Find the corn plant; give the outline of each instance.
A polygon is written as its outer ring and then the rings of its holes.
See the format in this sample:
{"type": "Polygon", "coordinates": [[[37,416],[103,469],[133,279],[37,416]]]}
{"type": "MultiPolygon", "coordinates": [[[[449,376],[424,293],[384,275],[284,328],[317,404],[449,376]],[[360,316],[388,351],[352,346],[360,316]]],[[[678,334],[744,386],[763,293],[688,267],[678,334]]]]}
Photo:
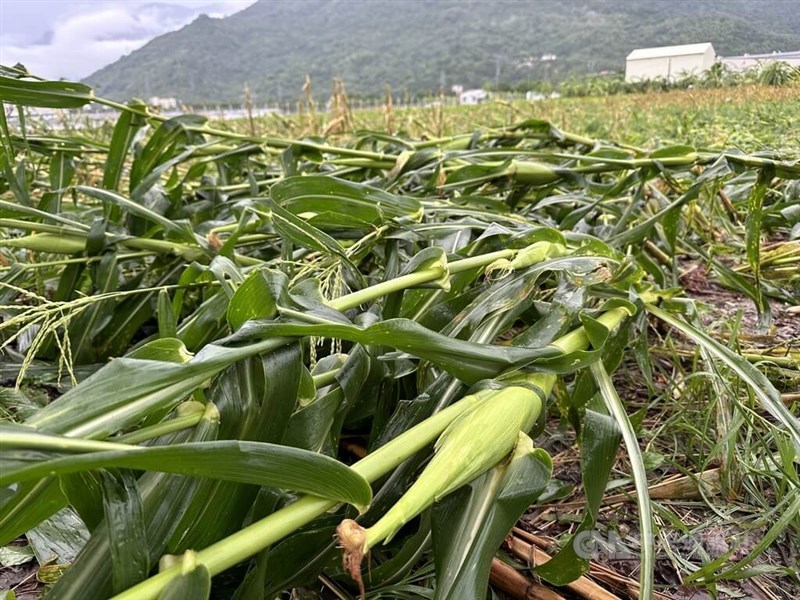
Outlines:
{"type": "MultiPolygon", "coordinates": [[[[772,440],[765,451],[780,489],[781,533],[800,528],[800,494],[796,468],[800,423],[763,363],[772,362],[797,381],[797,349],[755,357],[705,331],[694,304],[679,287],[679,255],[702,256],[712,277],[753,300],[762,326],[769,327],[773,303],[799,303],[794,247],[763,249],[762,234],[797,235],[800,163],[781,153],[751,155],[674,146],[649,151],[570,133],[537,119],[427,141],[366,131],[334,144],[315,138],[292,139],[236,134],[190,114],[166,119],[135,100],[123,105],[101,98],[80,83],[40,81],[16,69],[2,68],[0,99],[21,116],[21,129],[12,131],[3,112],[0,188],[0,299],[3,378],[15,387],[3,396],[1,544],[71,523],[86,536],[72,539],[76,554],[47,592],[48,597],[141,599],[203,597],[273,598],[296,587],[318,585],[323,595],[385,597],[486,598],[493,558],[522,513],[541,498],[552,478],[553,463],[543,446],[548,416],[577,432],[587,501],[583,518],[553,559],[535,569],[544,582],[564,586],[589,570],[572,540],[594,527],[620,442],[632,467],[642,536],[639,598],[653,597],[655,531],[640,438],[611,374],[628,358],[637,362],[650,386],[654,369],[647,338],[671,329],[695,348],[704,368],[743,384],[741,418],[762,420],[772,440]],[[120,111],[114,130],[72,135],[44,131],[24,122],[25,107],[76,108],[95,102],[120,111]],[[711,224],[729,234],[738,253],[733,265],[708,234],[711,224]],[[56,399],[37,404],[36,389],[51,390],[56,399]]],[[[718,565],[697,576],[707,583],[731,574],[718,565]]]]}

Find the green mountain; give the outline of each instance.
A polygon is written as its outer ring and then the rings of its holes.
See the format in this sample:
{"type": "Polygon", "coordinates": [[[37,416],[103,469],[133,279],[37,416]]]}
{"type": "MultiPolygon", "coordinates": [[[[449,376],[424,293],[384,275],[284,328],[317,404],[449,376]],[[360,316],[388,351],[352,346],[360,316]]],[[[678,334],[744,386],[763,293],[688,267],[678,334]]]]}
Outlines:
{"type": "Polygon", "coordinates": [[[625,55],[634,48],[711,41],[719,54],[728,55],[800,49],[800,0],[292,0],[263,0],[223,20],[202,16],[180,30],[160,36],[138,50],[93,74],[86,81],[106,96],[122,100],[135,96],[173,96],[190,103],[240,100],[246,82],[258,101],[299,97],[306,72],[311,75],[317,97],[327,94],[333,76],[344,80],[351,95],[379,95],[386,83],[396,92],[422,93],[457,84],[474,87],[497,81],[509,82],[545,78],[557,80],[572,74],[624,69],[625,55]]]}

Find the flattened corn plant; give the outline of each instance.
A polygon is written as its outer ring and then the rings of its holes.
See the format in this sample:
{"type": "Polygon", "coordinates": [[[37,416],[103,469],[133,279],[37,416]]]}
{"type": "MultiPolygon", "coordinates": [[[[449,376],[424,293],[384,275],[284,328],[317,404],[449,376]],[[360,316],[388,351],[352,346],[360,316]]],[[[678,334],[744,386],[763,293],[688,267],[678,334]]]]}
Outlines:
{"type": "MultiPolygon", "coordinates": [[[[584,517],[555,558],[535,571],[555,586],[574,580],[589,568],[572,539],[592,529],[621,440],[631,462],[641,523],[641,599],[653,596],[654,534],[639,436],[610,376],[627,356],[637,360],[646,385],[652,384],[648,339],[672,330],[695,347],[707,370],[739,382],[747,419],[769,426],[768,468],[783,485],[776,513],[796,533],[800,508],[796,459],[800,443],[798,419],[769,378],[737,346],[708,335],[678,284],[678,256],[699,255],[717,281],[753,298],[763,326],[770,322],[770,300],[798,304],[797,241],[800,165],[789,157],[706,151],[682,146],[648,151],[567,133],[537,119],[441,139],[415,140],[373,132],[356,132],[347,143],[246,136],[211,127],[201,116],[160,117],[137,100],[123,106],[96,96],[83,84],[38,80],[17,69],[2,69],[0,96],[8,113],[18,111],[22,127],[13,131],[2,112],[0,171],[0,289],[2,378],[18,387],[3,391],[0,545],[46,531],[83,532],[74,557],[46,593],[51,598],[194,598],[215,597],[274,598],[298,586],[317,586],[323,597],[485,598],[491,564],[509,529],[551,483],[552,461],[540,444],[548,414],[577,431],[587,500],[584,517]],[[93,102],[120,110],[114,130],[75,135],[26,127],[23,107],[77,108],[93,102]],[[725,256],[711,231],[724,231],[737,254],[725,256]],[[762,252],[762,232],[782,242],[762,252]],[[39,389],[56,390],[52,402],[37,401],[39,389]]],[[[797,352],[774,359],[789,377],[796,376],[797,352]]],[[[718,564],[705,581],[725,575],[718,564]]]]}

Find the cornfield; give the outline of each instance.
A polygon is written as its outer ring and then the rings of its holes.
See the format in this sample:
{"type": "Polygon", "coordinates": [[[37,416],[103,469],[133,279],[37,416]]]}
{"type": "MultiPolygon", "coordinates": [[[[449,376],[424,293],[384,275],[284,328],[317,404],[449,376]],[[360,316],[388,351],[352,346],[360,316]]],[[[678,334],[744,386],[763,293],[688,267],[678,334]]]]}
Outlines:
{"type": "Polygon", "coordinates": [[[123,105],[98,97],[81,83],[42,81],[5,67],[0,78],[0,100],[20,116],[20,130],[10,129],[3,111],[0,186],[0,349],[2,380],[0,547],[33,547],[47,598],[143,600],[161,598],[412,598],[655,597],[669,587],[657,570],[665,530],[681,522],[679,502],[750,506],[737,517],[761,538],[743,553],[695,560],[678,556],[683,583],[723,592],[731,581],[764,574],[780,589],[797,590],[800,522],[798,339],[774,334],[773,316],[790,319],[800,301],[800,164],[795,153],[706,150],[683,145],[646,149],[564,131],[538,118],[425,140],[393,132],[353,131],[330,140],[315,135],[293,139],[231,132],[192,114],[166,119],[136,100],[123,105]],[[608,502],[636,504],[635,577],[604,580],[580,542],[600,528],[603,505],[608,502]],[[24,107],[77,108],[95,102],[120,111],[111,137],[38,131],[24,122],[24,107]],[[731,290],[755,306],[757,336],[742,332],[742,311],[718,328],[708,322],[706,307],[685,289],[690,258],[711,288],[731,290]],[[522,515],[570,496],[580,499],[577,515],[544,553],[522,515]],[[687,471],[678,490],[653,484],[659,445],[684,444],[708,469],[687,471]],[[576,443],[580,484],[574,490],[560,480],[557,439],[576,443]],[[684,422],[686,439],[644,417],[669,412],[706,415],[705,423],[684,422]],[[790,552],[783,565],[761,560],[777,547],[790,552]],[[635,390],[621,376],[634,372],[635,390]]]}

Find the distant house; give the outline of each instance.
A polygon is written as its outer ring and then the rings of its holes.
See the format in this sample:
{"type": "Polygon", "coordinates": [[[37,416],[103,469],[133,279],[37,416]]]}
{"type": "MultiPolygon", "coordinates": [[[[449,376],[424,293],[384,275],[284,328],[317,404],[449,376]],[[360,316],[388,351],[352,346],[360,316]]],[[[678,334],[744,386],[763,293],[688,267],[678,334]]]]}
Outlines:
{"type": "Polygon", "coordinates": [[[632,51],[626,58],[625,80],[629,82],[658,78],[674,80],[687,75],[699,75],[713,66],[716,60],[716,54],[711,43],[694,44],[637,49],[632,51]]]}
{"type": "Polygon", "coordinates": [[[740,56],[721,57],[719,60],[723,65],[733,71],[744,71],[756,67],[760,67],[767,64],[775,62],[784,62],[796,68],[800,68],[800,50],[791,52],[775,52],[764,54],[747,54],[740,56]]]}
{"type": "Polygon", "coordinates": [[[178,108],[178,100],[173,97],[158,97],[154,96],[154,97],[149,98],[148,103],[151,106],[163,110],[173,110],[178,108]]]}
{"type": "Polygon", "coordinates": [[[463,105],[476,105],[485,102],[489,99],[489,95],[484,89],[472,89],[461,92],[459,96],[459,102],[463,105]]]}

